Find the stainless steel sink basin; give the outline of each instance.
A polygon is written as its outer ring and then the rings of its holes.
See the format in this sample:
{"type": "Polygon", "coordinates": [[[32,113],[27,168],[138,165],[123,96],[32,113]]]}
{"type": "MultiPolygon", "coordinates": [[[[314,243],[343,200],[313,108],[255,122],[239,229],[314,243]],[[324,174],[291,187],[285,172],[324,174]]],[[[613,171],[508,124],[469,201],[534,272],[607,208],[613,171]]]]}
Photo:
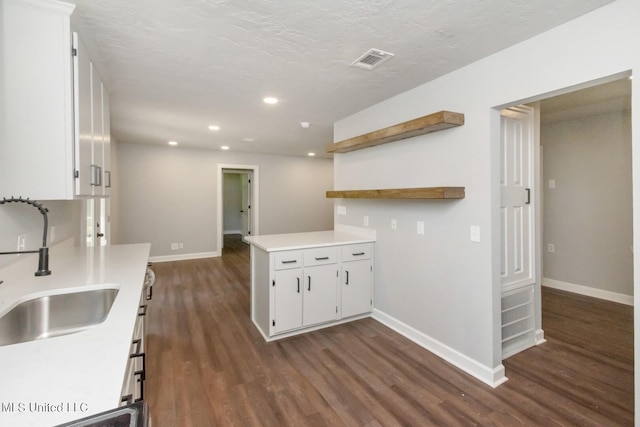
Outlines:
{"type": "Polygon", "coordinates": [[[23,301],[13,308],[0,318],[0,346],[14,344],[76,333],[103,322],[106,318],[118,293],[118,289],[112,288],[106,288],[79,292],[43,296],[23,301]]]}

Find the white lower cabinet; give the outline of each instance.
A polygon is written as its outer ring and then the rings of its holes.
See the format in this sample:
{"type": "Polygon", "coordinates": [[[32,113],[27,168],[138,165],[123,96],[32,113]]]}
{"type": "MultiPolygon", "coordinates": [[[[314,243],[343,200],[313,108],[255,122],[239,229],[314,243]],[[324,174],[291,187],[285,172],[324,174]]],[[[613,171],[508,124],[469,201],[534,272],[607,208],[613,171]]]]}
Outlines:
{"type": "Polygon", "coordinates": [[[297,250],[267,251],[252,245],[252,320],[267,339],[284,337],[357,318],[364,317],[372,311],[373,301],[373,243],[339,245],[323,247],[313,247],[297,250]]]}
{"type": "Polygon", "coordinates": [[[318,249],[311,249],[300,251],[286,251],[274,255],[274,273],[272,283],[273,290],[272,294],[273,306],[272,333],[274,334],[330,321],[337,319],[337,293],[338,275],[337,252],[335,247],[318,249]],[[299,267],[301,262],[304,267],[299,267]]]}
{"type": "Polygon", "coordinates": [[[146,356],[145,351],[145,333],[144,320],[146,315],[147,307],[145,303],[145,292],[143,292],[140,301],[138,314],[135,326],[130,349],[130,353],[127,365],[126,375],[123,383],[121,405],[125,405],[144,400],[144,392],[145,370],[146,370],[145,361],[146,356]]]}

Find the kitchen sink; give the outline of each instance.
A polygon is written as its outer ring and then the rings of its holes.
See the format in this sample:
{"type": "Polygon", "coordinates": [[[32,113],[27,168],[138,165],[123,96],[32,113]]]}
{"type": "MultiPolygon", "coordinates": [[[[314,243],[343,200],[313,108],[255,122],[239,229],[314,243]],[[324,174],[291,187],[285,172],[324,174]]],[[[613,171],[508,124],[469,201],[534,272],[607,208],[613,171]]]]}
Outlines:
{"type": "Polygon", "coordinates": [[[106,318],[118,293],[118,288],[104,288],[78,292],[48,295],[26,300],[18,304],[0,318],[0,346],[20,343],[76,333],[103,322],[106,318]]]}

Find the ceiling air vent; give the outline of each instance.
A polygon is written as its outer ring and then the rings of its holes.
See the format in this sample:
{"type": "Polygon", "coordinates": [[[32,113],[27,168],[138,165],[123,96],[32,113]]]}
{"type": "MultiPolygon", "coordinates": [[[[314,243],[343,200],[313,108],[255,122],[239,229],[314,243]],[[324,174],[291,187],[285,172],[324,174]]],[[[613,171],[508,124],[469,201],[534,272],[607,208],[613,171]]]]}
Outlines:
{"type": "Polygon", "coordinates": [[[352,63],[350,65],[368,70],[372,70],[385,61],[392,58],[394,54],[377,49],[371,49],[368,51],[352,63]]]}

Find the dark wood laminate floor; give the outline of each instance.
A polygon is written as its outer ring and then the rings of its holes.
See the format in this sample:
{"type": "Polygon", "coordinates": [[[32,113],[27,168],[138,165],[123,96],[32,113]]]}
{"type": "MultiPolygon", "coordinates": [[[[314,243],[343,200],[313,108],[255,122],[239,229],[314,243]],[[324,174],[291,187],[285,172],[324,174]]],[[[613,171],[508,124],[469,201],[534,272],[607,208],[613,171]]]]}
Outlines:
{"type": "Polygon", "coordinates": [[[155,264],[156,281],[147,323],[147,395],[154,427],[265,426],[547,426],[633,426],[633,328],[631,307],[551,290],[543,291],[543,325],[548,342],[505,360],[509,381],[494,390],[373,320],[366,319],[266,344],[250,320],[248,248],[241,242],[229,241],[221,258],[155,264]]]}

